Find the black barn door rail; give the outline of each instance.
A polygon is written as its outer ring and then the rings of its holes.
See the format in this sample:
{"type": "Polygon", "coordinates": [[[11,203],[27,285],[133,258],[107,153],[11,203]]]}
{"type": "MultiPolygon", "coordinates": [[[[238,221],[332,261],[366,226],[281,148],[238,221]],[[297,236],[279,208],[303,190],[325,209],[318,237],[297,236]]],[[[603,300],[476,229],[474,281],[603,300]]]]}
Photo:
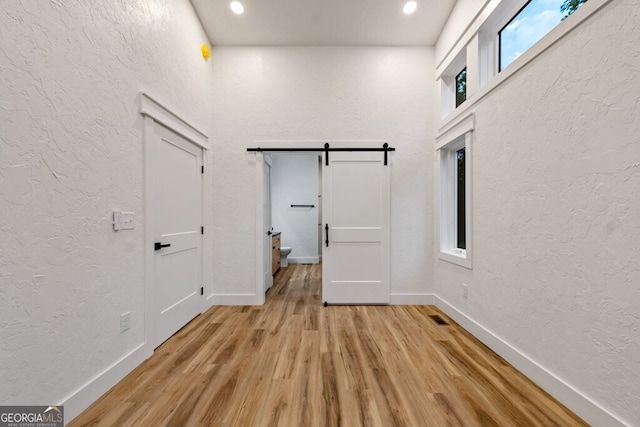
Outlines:
{"type": "Polygon", "coordinates": [[[329,143],[325,143],[323,148],[311,148],[307,147],[295,148],[247,148],[247,152],[325,152],[325,164],[329,166],[329,152],[384,152],[384,165],[388,165],[388,157],[387,153],[391,151],[397,150],[393,147],[389,147],[388,143],[384,143],[381,147],[355,147],[345,148],[341,147],[335,148],[330,147],[329,143]]]}

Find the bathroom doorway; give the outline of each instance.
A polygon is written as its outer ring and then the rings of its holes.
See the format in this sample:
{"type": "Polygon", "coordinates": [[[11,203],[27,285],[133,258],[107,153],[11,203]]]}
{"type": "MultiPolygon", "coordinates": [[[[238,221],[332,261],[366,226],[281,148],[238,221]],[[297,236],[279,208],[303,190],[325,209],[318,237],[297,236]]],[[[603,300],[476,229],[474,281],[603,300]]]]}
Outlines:
{"type": "Polygon", "coordinates": [[[273,241],[280,243],[281,257],[278,274],[290,264],[320,264],[322,247],[320,243],[321,205],[321,170],[320,166],[321,156],[317,153],[275,153],[270,155],[271,161],[271,186],[269,190],[271,197],[271,210],[270,215],[272,231],[276,236],[273,241]]]}

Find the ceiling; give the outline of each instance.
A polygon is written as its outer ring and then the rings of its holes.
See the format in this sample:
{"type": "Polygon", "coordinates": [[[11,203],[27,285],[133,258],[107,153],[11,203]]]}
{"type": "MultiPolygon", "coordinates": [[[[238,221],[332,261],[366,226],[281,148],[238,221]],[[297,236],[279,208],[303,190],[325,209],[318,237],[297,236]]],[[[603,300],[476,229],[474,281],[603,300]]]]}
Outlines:
{"type": "Polygon", "coordinates": [[[413,15],[405,15],[402,11],[405,0],[241,0],[245,9],[243,15],[235,15],[230,8],[230,0],[191,0],[209,38],[213,45],[283,45],[328,46],[366,45],[377,46],[434,45],[456,0],[417,0],[418,6],[413,15]]]}

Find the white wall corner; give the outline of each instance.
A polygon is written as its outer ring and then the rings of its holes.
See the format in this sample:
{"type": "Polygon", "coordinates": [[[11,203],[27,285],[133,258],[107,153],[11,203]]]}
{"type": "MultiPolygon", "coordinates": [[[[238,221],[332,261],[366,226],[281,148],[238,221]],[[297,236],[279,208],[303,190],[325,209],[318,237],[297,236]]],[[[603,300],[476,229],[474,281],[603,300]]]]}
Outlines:
{"type": "Polygon", "coordinates": [[[594,426],[623,427],[628,425],[582,393],[571,386],[510,344],[437,295],[432,295],[436,306],[461,326],[503,358],[519,371],[588,423],[594,426]]]}
{"type": "Polygon", "coordinates": [[[65,407],[65,414],[66,422],[73,420],[138,366],[148,358],[153,355],[153,350],[151,346],[143,343],[124,357],[99,374],[62,401],[60,405],[65,407]]]}

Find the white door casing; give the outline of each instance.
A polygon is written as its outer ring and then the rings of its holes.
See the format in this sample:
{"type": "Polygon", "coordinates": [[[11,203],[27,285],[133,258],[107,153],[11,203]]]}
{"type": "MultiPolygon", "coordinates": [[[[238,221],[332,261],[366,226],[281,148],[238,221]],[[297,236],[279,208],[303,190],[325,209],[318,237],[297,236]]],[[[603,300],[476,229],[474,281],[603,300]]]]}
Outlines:
{"type": "Polygon", "coordinates": [[[323,271],[322,300],[330,304],[388,304],[390,300],[390,165],[385,166],[382,152],[331,152],[329,156],[329,165],[322,170],[323,186],[323,271]]]}
{"type": "Polygon", "coordinates": [[[146,148],[149,157],[147,161],[149,181],[145,187],[150,192],[146,209],[153,215],[152,233],[154,241],[166,246],[154,251],[153,260],[153,302],[152,306],[154,321],[152,342],[154,349],[200,313],[202,304],[201,288],[202,284],[202,175],[201,171],[203,154],[202,148],[190,142],[180,135],[157,123],[153,127],[153,135],[146,148]]]}
{"type": "Polygon", "coordinates": [[[271,160],[271,156],[264,155],[263,184],[263,208],[264,212],[263,217],[263,225],[262,229],[263,233],[263,240],[262,245],[264,253],[263,256],[263,273],[264,293],[273,285],[272,264],[272,237],[271,233],[272,225],[271,202],[271,171],[272,167],[271,160]]]}

